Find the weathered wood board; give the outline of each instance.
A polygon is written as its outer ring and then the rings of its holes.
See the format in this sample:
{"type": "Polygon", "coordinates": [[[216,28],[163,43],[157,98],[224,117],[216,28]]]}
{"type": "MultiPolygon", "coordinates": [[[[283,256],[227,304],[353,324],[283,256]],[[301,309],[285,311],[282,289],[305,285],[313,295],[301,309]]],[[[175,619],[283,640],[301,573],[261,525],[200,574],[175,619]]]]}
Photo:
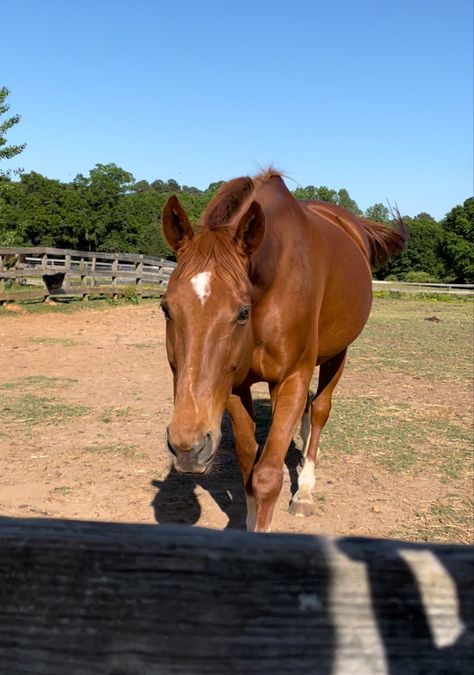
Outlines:
{"type": "Polygon", "coordinates": [[[231,530],[221,532],[192,528],[4,518],[0,520],[0,672],[10,675],[24,674],[125,675],[256,673],[368,674],[373,673],[471,673],[473,664],[473,547],[432,545],[362,539],[329,539],[311,536],[250,534],[231,530]]]}

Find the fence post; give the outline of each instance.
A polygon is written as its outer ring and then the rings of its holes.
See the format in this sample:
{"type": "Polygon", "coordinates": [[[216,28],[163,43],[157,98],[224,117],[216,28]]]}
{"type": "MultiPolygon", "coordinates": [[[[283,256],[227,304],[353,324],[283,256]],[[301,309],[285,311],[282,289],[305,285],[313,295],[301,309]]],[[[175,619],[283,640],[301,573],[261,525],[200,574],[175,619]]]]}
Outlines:
{"type": "Polygon", "coordinates": [[[84,257],[80,257],[80,279],[82,293],[82,297],[83,301],[88,302],[87,274],[87,264],[84,259],[84,257]]]}
{"type": "MultiPolygon", "coordinates": [[[[44,274],[43,277],[43,287],[45,292],[43,298],[43,302],[49,301],[50,297],[50,292],[45,280],[46,278],[46,274],[44,274]]],[[[48,254],[44,253],[41,258],[42,262],[41,263],[41,267],[44,272],[47,270],[48,254]]]]}
{"type": "Polygon", "coordinates": [[[65,290],[69,290],[71,283],[71,255],[66,253],[65,258],[65,276],[64,280],[65,282],[64,287],[65,285],[65,290]]]}
{"type": "Polygon", "coordinates": [[[142,298],[143,282],[142,278],[143,274],[143,270],[144,266],[142,260],[136,262],[135,266],[136,276],[136,293],[137,297],[142,298]]]}
{"type": "MultiPolygon", "coordinates": [[[[5,298],[6,292],[5,280],[4,278],[0,278],[0,304],[3,304],[3,299],[5,298]]],[[[0,271],[3,271],[4,267],[3,262],[3,256],[4,255],[0,254],[0,271]]]]}
{"type": "Polygon", "coordinates": [[[112,262],[111,268],[112,274],[112,285],[113,291],[112,296],[114,300],[117,299],[118,295],[117,288],[117,281],[118,263],[118,259],[119,258],[115,257],[112,262]]]}

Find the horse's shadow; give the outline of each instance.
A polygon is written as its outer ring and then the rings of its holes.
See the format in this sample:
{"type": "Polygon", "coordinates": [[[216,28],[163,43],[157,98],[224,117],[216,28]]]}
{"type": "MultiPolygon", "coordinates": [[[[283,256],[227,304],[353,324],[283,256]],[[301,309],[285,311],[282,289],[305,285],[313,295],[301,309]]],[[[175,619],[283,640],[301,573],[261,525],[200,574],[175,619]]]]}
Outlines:
{"type": "MultiPolygon", "coordinates": [[[[232,431],[229,417],[225,413],[222,425],[222,440],[211,470],[207,475],[177,473],[173,466],[164,480],[154,480],[151,485],[158,489],[152,503],[155,519],[159,523],[178,523],[192,525],[198,522],[203,512],[195,488],[206,490],[229,519],[226,528],[245,529],[246,506],[245,493],[235,451],[232,431]]],[[[269,399],[254,399],[254,414],[257,428],[256,439],[259,445],[259,455],[266,439],[271,422],[271,403],[269,399]]],[[[287,454],[286,463],[290,477],[292,494],[296,491],[297,479],[297,468],[301,456],[293,442],[287,454]]]]}

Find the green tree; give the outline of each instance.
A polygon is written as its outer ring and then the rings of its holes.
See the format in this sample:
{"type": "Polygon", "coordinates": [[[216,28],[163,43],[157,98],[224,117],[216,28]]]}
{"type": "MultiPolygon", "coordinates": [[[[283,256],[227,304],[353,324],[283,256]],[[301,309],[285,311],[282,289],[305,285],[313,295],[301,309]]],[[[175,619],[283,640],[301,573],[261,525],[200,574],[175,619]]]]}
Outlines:
{"type": "Polygon", "coordinates": [[[166,191],[172,193],[180,193],[181,191],[181,187],[176,180],[172,179],[168,179],[165,186],[166,191]]]}
{"type": "Polygon", "coordinates": [[[158,257],[166,257],[173,254],[162,237],[160,223],[161,213],[166,200],[169,195],[150,190],[127,194],[121,199],[120,210],[126,230],[126,252],[135,252],[158,257]]]}
{"type": "Polygon", "coordinates": [[[23,242],[16,226],[17,216],[17,211],[11,204],[15,191],[15,185],[7,174],[0,174],[0,246],[14,246],[21,245],[23,242]]]}
{"type": "MultiPolygon", "coordinates": [[[[108,165],[98,164],[89,172],[89,177],[86,181],[86,188],[87,211],[89,223],[86,239],[86,250],[127,251],[127,234],[126,221],[121,212],[122,197],[130,192],[134,181],[133,175],[113,163],[106,164],[108,165]]],[[[80,181],[84,178],[78,177],[80,181]]]]}
{"type": "Polygon", "coordinates": [[[200,190],[197,188],[193,186],[191,186],[183,185],[181,188],[182,192],[192,194],[202,194],[202,190],[200,190]]]}
{"type": "MultiPolygon", "coordinates": [[[[7,160],[12,158],[21,153],[26,146],[26,144],[18,145],[7,145],[6,133],[20,121],[20,116],[17,114],[0,121],[0,160],[7,160]]],[[[0,118],[8,112],[11,106],[5,101],[10,93],[10,92],[5,86],[0,89],[0,118]]],[[[0,177],[6,173],[9,173],[0,170],[0,177]]]]}
{"type": "Polygon", "coordinates": [[[406,216],[402,218],[408,226],[410,231],[410,236],[407,246],[398,257],[389,263],[384,275],[390,274],[396,276],[401,280],[410,280],[410,273],[423,273],[423,278],[428,281],[443,281],[446,276],[446,268],[442,258],[443,232],[443,227],[430,217],[427,221],[419,217],[411,218],[406,216]]]}
{"type": "Polygon", "coordinates": [[[365,217],[370,220],[381,223],[388,223],[390,219],[390,213],[388,208],[384,204],[380,203],[376,203],[369,207],[365,212],[365,217]]]}
{"type": "Polygon", "coordinates": [[[311,200],[319,200],[337,204],[338,196],[336,191],[328,188],[326,186],[316,187],[312,185],[307,185],[309,186],[296,188],[296,189],[293,193],[296,199],[311,200]]]}
{"type": "Polygon", "coordinates": [[[470,283],[474,282],[474,199],[472,196],[461,205],[454,207],[446,216],[442,223],[444,235],[443,244],[443,256],[449,272],[452,276],[453,281],[461,283],[465,282],[470,283]]]}
{"type": "Polygon", "coordinates": [[[152,189],[156,191],[157,192],[166,192],[166,185],[164,181],[160,179],[154,180],[151,184],[152,189]]]}
{"type": "Polygon", "coordinates": [[[358,206],[355,200],[352,199],[346,189],[340,189],[337,194],[337,204],[340,206],[357,215],[362,215],[362,212],[358,206]]]}
{"type": "MultiPolygon", "coordinates": [[[[8,206],[8,198],[14,189],[13,185],[10,178],[11,170],[0,169],[0,245],[7,246],[13,246],[21,243],[21,237],[16,228],[14,223],[11,219],[12,213],[8,206]]],[[[20,115],[14,115],[1,120],[9,110],[10,106],[7,102],[7,98],[10,92],[6,87],[0,87],[0,161],[10,159],[21,153],[27,144],[17,145],[7,145],[6,133],[20,121],[20,115]]]]}
{"type": "Polygon", "coordinates": [[[131,188],[133,192],[139,192],[148,191],[153,189],[151,185],[145,180],[140,180],[135,183],[131,188]]]}
{"type": "Polygon", "coordinates": [[[331,189],[326,186],[315,187],[314,185],[307,185],[309,186],[296,188],[292,193],[297,200],[318,200],[336,204],[360,216],[362,213],[357,204],[350,196],[347,190],[343,188],[338,191],[331,189]]]}
{"type": "Polygon", "coordinates": [[[56,180],[47,178],[36,172],[20,175],[20,181],[12,182],[2,190],[3,206],[0,210],[0,226],[14,230],[18,243],[34,245],[44,245],[77,248],[79,242],[76,228],[70,226],[73,218],[73,203],[68,199],[69,185],[56,180]]]}
{"type": "Polygon", "coordinates": [[[437,222],[431,215],[426,212],[420,212],[416,217],[417,220],[420,220],[426,222],[430,222],[435,223],[437,222]]]}

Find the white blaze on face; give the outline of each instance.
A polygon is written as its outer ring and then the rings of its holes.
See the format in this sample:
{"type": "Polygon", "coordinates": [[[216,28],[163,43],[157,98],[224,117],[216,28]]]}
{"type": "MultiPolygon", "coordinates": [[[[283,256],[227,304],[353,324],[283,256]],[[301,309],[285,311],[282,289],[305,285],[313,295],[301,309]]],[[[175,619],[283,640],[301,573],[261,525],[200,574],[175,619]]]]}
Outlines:
{"type": "Polygon", "coordinates": [[[211,272],[206,271],[200,273],[191,278],[191,283],[195,292],[197,296],[200,300],[203,306],[209,296],[210,292],[210,288],[211,272]]]}

